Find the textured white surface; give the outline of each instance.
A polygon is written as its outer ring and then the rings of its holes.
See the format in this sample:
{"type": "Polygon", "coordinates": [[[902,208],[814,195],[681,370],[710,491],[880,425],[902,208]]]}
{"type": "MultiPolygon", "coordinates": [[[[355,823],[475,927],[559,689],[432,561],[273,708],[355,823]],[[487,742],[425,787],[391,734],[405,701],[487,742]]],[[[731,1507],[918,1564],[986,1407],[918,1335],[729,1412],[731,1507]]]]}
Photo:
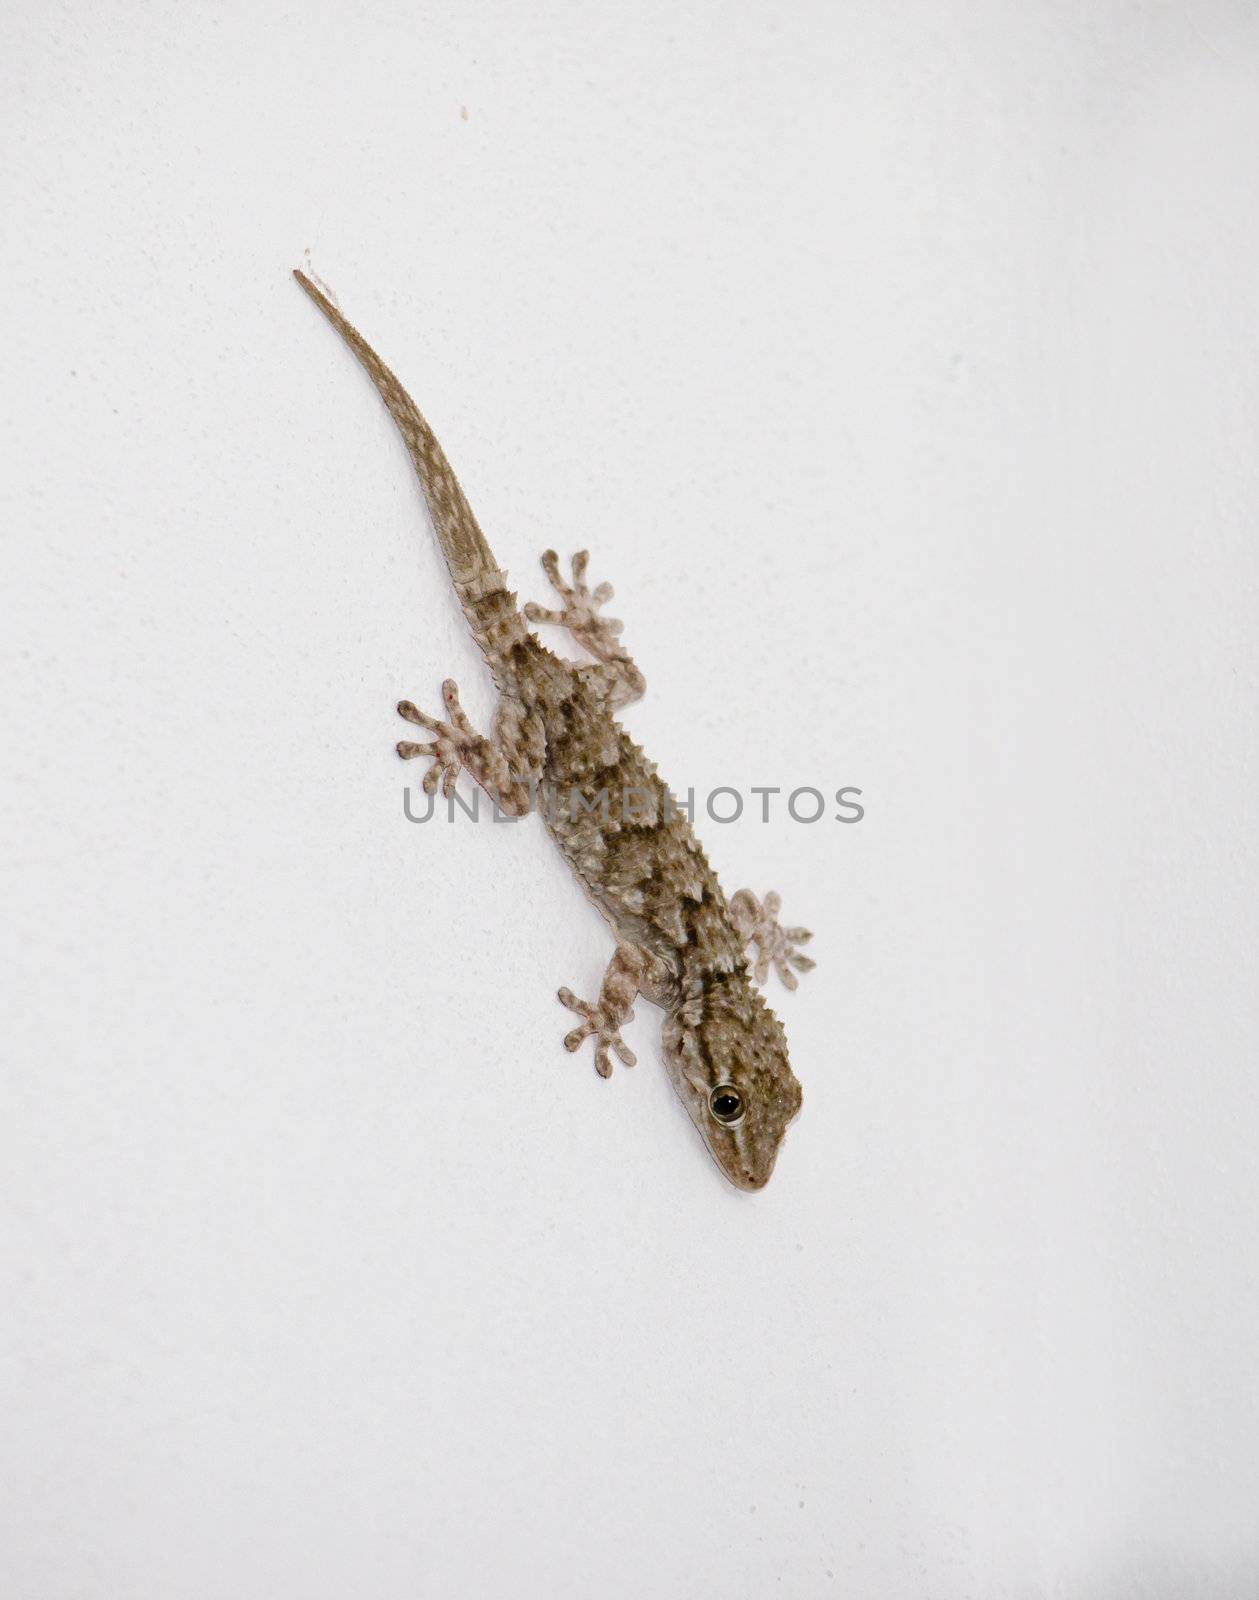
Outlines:
{"type": "Polygon", "coordinates": [[[3,1398],[0,1593],[15,1600],[838,1595],[903,1600],[1248,1596],[1259,1590],[1255,803],[1258,15],[1249,3],[804,4],[129,4],[9,0],[3,20],[5,304],[6,881],[13,993],[3,1049],[3,1398]],[[304,252],[431,415],[500,556],[524,593],[545,599],[536,553],[590,543],[651,687],[627,720],[674,784],[860,784],[865,822],[703,828],[727,886],[779,887],[821,966],[782,1007],[806,1101],[769,1190],[751,1198],[724,1187],[671,1095],[646,1006],[630,1032],[642,1064],[608,1083],[562,1053],[558,983],[591,990],[608,941],[538,827],[414,827],[403,820],[393,701],[459,677],[474,716],[490,705],[400,448],[368,384],[287,276],[304,252]]]}

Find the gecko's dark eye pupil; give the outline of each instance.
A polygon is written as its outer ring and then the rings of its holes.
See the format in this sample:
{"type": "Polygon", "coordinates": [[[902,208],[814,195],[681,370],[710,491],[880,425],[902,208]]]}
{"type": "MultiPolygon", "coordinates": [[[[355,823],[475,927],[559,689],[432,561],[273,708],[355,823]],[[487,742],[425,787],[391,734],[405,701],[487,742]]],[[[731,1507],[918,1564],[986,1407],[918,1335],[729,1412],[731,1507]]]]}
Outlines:
{"type": "Polygon", "coordinates": [[[743,1113],[743,1099],[736,1089],[722,1085],[712,1091],[709,1103],[712,1114],[718,1121],[728,1125],[738,1121],[743,1113]]]}

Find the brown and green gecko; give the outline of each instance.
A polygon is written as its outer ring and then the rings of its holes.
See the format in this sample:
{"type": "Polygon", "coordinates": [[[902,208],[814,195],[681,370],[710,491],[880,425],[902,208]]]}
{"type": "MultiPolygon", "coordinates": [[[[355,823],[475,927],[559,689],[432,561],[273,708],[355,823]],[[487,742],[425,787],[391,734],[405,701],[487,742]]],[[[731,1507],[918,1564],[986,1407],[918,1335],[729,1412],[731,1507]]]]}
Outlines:
{"type": "Polygon", "coordinates": [[[563,581],[554,551],[544,553],[542,566],[563,603],[559,611],[516,602],[436,438],[400,382],[319,288],[299,270],[296,279],[349,345],[374,383],[407,444],[462,608],[501,696],[489,736],[476,734],[462,710],[453,680],[442,685],[446,721],[430,717],[404,699],[398,713],[431,736],[431,743],[398,743],[402,758],[431,757],[423,789],[449,793],[460,770],[466,770],[506,815],[522,816],[537,808],[566,859],[618,939],[597,1000],[589,1004],[562,987],[557,997],[582,1019],[563,1041],[570,1052],[593,1036],[597,1071],[609,1077],[613,1053],[627,1067],[636,1061],[620,1035],[639,993],[664,1010],[663,1053],[675,1088],[722,1172],[738,1187],[758,1190],[769,1180],[784,1133],[801,1106],[802,1088],[791,1070],[783,1027],[752,984],[745,951],[756,946],[755,979],[764,983],[771,963],[789,989],[814,963],[794,948],[811,937],[806,930],[778,925],[779,896],[739,891],[728,902],[683,811],[671,798],[653,765],[620,727],[614,713],[644,693],[644,678],[620,642],[621,624],[599,613],[613,592],[607,584],[588,589],[586,551],[572,557],[572,583],[563,581]],[[562,625],[593,659],[588,665],[563,660],[541,644],[526,622],[562,625]],[[600,796],[600,805],[572,803],[572,795],[600,796]]]}

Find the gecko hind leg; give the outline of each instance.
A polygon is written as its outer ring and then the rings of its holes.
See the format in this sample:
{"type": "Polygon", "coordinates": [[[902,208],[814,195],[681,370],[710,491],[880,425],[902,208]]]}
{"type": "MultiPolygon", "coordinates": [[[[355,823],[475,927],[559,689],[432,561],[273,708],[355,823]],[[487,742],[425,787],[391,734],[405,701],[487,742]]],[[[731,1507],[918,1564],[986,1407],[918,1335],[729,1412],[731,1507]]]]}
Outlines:
{"type": "Polygon", "coordinates": [[[647,688],[642,674],[619,640],[623,625],[619,620],[599,615],[602,606],[614,596],[611,584],[599,583],[592,591],[585,582],[590,553],[579,550],[571,559],[572,583],[566,583],[560,574],[557,553],[548,549],[541,558],[544,571],[563,603],[562,610],[547,609],[531,601],[524,606],[524,615],[529,621],[560,626],[598,661],[598,667],[583,669],[589,681],[597,686],[615,708],[641,698],[647,688]]]}
{"type": "Polygon", "coordinates": [[[799,927],[782,927],[778,918],[782,898],[775,892],[769,891],[762,902],[749,889],[741,889],[730,900],[731,919],[745,946],[755,945],[758,950],[752,974],[758,984],[766,983],[771,964],[787,990],[795,990],[799,984],[794,970],[807,973],[817,965],[812,959],[799,953],[796,946],[809,942],[812,936],[809,930],[799,927]]]}
{"type": "Polygon", "coordinates": [[[607,1078],[612,1074],[611,1054],[615,1054],[625,1067],[636,1065],[636,1055],[621,1039],[620,1028],[632,1018],[634,1002],[640,992],[652,996],[658,984],[657,964],[649,954],[636,946],[622,943],[618,945],[607,967],[597,1001],[592,1004],[578,998],[566,987],[559,988],[558,997],[562,1004],[584,1020],[564,1038],[564,1046],[570,1053],[578,1050],[587,1038],[596,1038],[595,1067],[600,1076],[607,1078]]]}
{"type": "Polygon", "coordinates": [[[410,701],[400,701],[396,710],[404,719],[434,735],[431,743],[398,742],[397,753],[406,760],[429,756],[434,761],[421,783],[425,793],[434,794],[440,783],[443,795],[450,797],[460,770],[466,770],[506,815],[523,816],[532,810],[545,752],[545,737],[539,720],[508,696],[500,700],[489,738],[476,733],[462,709],[454,680],[446,679],[442,689],[448,722],[428,717],[410,701]]]}

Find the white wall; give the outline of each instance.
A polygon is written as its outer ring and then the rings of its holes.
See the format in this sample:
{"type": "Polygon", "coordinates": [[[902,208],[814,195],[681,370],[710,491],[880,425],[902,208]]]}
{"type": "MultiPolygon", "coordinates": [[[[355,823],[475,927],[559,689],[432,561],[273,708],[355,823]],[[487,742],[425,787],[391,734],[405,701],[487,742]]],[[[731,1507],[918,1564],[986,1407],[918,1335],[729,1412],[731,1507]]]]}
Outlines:
{"type": "Polygon", "coordinates": [[[26,1600],[849,1595],[880,1600],[1252,1596],[1259,1592],[1255,797],[1258,11],[1241,0],[805,4],[128,4],[15,0],[3,18],[5,300],[6,832],[14,994],[2,1076],[4,1364],[0,1594],[26,1600]],[[562,1051],[557,984],[594,988],[609,942],[540,829],[408,825],[392,703],[456,675],[475,716],[491,705],[398,443],[365,380],[287,276],[306,252],[435,421],[498,552],[525,593],[543,598],[537,551],[590,543],[651,688],[626,719],[674,785],[861,785],[864,822],[703,827],[726,886],[776,887],[816,935],[817,972],[781,1004],[807,1100],[768,1191],[739,1196],[712,1169],[665,1081],[651,1007],[629,1030],[642,1065],[605,1083],[562,1051]]]}

